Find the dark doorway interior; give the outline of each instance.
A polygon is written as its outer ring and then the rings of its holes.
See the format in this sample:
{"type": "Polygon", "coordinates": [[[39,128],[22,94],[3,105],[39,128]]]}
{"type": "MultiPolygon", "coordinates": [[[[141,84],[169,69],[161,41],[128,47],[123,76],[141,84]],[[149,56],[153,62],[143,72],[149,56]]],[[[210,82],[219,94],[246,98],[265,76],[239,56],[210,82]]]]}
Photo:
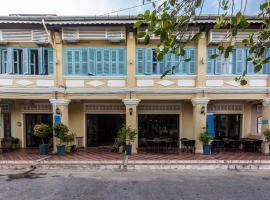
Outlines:
{"type": "MultiPolygon", "coordinates": [[[[38,147],[40,143],[40,142],[39,138],[34,135],[33,134],[34,125],[42,123],[52,126],[53,123],[52,114],[27,114],[25,115],[26,129],[26,146],[29,147],[38,147]]],[[[45,139],[45,143],[48,143],[50,139],[53,135],[52,136],[46,140],[45,139]]]]}
{"type": "Polygon", "coordinates": [[[170,138],[176,141],[178,140],[179,142],[179,115],[175,114],[176,115],[170,114],[165,114],[161,115],[153,114],[143,114],[139,115],[139,133],[138,137],[139,141],[139,147],[142,143],[141,139],[145,138],[149,139],[158,138],[170,138]]]}
{"type": "Polygon", "coordinates": [[[4,138],[10,138],[11,136],[11,114],[9,113],[3,113],[3,117],[4,131],[4,138]]]}
{"type": "Polygon", "coordinates": [[[117,137],[117,133],[119,129],[125,121],[125,115],[117,114],[88,114],[86,118],[87,122],[86,124],[87,132],[87,145],[88,147],[99,146],[111,146],[114,142],[115,138],[117,137]]]}
{"type": "Polygon", "coordinates": [[[235,114],[216,114],[214,115],[215,133],[215,138],[220,139],[226,138],[233,139],[238,139],[240,138],[241,120],[241,115],[235,114]]]}

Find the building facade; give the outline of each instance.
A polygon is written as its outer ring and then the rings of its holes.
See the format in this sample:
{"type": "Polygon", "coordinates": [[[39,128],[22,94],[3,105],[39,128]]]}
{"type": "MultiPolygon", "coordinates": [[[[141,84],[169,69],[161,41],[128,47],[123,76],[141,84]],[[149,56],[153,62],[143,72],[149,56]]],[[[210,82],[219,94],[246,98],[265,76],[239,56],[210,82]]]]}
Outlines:
{"type": "Polygon", "coordinates": [[[38,140],[32,134],[34,125],[38,123],[52,124],[55,112],[60,112],[62,122],[70,127],[84,147],[108,145],[113,143],[118,129],[123,122],[139,131],[134,144],[134,152],[143,144],[143,138],[165,136],[178,140],[182,138],[196,139],[196,152],[202,152],[202,146],[198,139],[203,127],[207,127],[207,116],[213,115],[216,137],[238,138],[251,137],[262,138],[262,131],[269,128],[270,114],[270,67],[267,63],[259,73],[255,73],[253,64],[245,61],[249,51],[241,42],[250,32],[254,32],[260,25],[260,20],[249,16],[250,27],[247,31],[239,33],[235,41],[237,46],[228,59],[221,57],[214,59],[209,58],[217,49],[217,44],[222,43],[227,46],[226,35],[226,30],[213,30],[214,17],[201,17],[197,18],[187,34],[194,34],[198,31],[202,31],[202,35],[197,43],[186,43],[186,57],[184,58],[171,54],[166,55],[162,61],[157,61],[155,49],[158,41],[157,37],[153,35],[149,45],[144,45],[142,41],[136,37],[136,30],[132,27],[137,18],[128,16],[114,17],[70,17],[48,16],[29,16],[13,15],[5,17],[0,17],[1,70],[0,79],[1,118],[0,125],[0,138],[12,136],[20,139],[22,148],[38,147],[38,140]],[[245,71],[248,85],[242,86],[233,80],[245,71]],[[160,80],[161,73],[172,66],[176,66],[174,72],[160,80]],[[191,58],[189,62],[184,62],[185,58],[191,58]]]}

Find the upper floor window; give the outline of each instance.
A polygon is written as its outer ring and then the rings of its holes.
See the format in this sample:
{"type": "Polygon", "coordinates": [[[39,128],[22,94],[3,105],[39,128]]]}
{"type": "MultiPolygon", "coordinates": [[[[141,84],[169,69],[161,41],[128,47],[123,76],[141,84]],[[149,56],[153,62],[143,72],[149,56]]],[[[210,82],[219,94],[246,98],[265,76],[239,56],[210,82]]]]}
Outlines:
{"type": "Polygon", "coordinates": [[[186,50],[186,54],[184,57],[175,55],[175,54],[170,53],[166,54],[162,60],[160,62],[157,58],[157,56],[156,49],[148,48],[138,48],[136,53],[137,61],[137,74],[152,75],[158,75],[163,74],[166,70],[170,69],[171,70],[171,74],[184,75],[192,75],[196,73],[196,49],[194,48],[188,48],[184,50],[186,50]],[[176,69],[172,70],[172,68],[174,65],[176,69]],[[190,58],[190,62],[186,60],[190,58]]]}
{"type": "Polygon", "coordinates": [[[116,75],[126,75],[126,50],[123,48],[103,48],[105,49],[99,48],[65,48],[65,75],[99,75],[103,76],[116,75]]]}
{"type": "Polygon", "coordinates": [[[49,48],[1,48],[0,51],[1,57],[0,55],[1,67],[1,74],[13,74],[34,75],[44,75],[53,74],[53,49],[49,48]]]}
{"type": "MultiPolygon", "coordinates": [[[[210,56],[214,54],[218,53],[218,49],[214,48],[208,48],[207,53],[207,74],[225,75],[228,74],[236,74],[240,75],[244,73],[245,72],[248,74],[255,74],[255,67],[252,62],[253,61],[247,61],[247,57],[249,57],[249,49],[245,48],[235,48],[229,56],[228,58],[224,58],[223,54],[215,59],[211,59],[210,56]]],[[[270,63],[268,63],[263,66],[263,69],[259,72],[257,72],[257,74],[270,73],[270,63]]],[[[269,51],[270,50],[266,51],[266,56],[269,56],[269,51]]]]}

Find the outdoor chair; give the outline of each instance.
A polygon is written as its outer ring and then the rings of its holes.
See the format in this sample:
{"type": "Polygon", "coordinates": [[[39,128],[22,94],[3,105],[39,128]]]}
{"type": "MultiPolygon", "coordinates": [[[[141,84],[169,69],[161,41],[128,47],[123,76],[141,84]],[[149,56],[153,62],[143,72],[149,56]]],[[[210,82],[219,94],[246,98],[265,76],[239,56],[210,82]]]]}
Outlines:
{"type": "Polygon", "coordinates": [[[211,147],[213,152],[217,153],[221,153],[219,152],[224,151],[224,141],[220,140],[214,140],[212,143],[211,147]]]}
{"type": "Polygon", "coordinates": [[[193,153],[191,152],[195,153],[195,140],[190,140],[185,138],[181,138],[181,151],[184,152],[189,152],[193,153]]]}
{"type": "Polygon", "coordinates": [[[1,151],[2,152],[4,152],[2,153],[7,152],[13,151],[12,150],[12,138],[5,138],[7,139],[3,139],[1,143],[1,149],[0,147],[1,151]]]}

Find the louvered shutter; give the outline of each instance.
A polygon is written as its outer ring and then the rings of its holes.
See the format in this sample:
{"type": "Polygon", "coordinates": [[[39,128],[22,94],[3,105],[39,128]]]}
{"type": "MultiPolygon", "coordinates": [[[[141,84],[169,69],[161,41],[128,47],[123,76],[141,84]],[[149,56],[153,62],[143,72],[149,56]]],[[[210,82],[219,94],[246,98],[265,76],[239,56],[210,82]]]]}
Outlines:
{"type": "Polygon", "coordinates": [[[240,48],[236,48],[238,49],[233,50],[234,55],[233,58],[234,56],[234,60],[233,64],[234,62],[235,73],[238,74],[243,74],[246,69],[246,49],[240,48]]]}
{"type": "Polygon", "coordinates": [[[189,54],[189,58],[191,59],[188,64],[189,64],[189,74],[195,74],[196,72],[196,49],[190,49],[188,50],[189,54]]]}
{"type": "Polygon", "coordinates": [[[88,56],[89,58],[88,54],[88,50],[87,48],[83,48],[81,51],[81,70],[82,68],[81,73],[83,75],[88,75],[88,56]]]}
{"type": "MultiPolygon", "coordinates": [[[[269,61],[268,63],[264,64],[263,68],[264,66],[264,73],[269,74],[270,72],[270,62],[269,61]]],[[[266,58],[270,57],[270,49],[268,49],[270,48],[266,49],[265,54],[265,58],[266,58]]]]}
{"type": "Polygon", "coordinates": [[[28,48],[24,48],[23,51],[23,74],[29,74],[31,73],[30,68],[30,66],[29,59],[30,61],[29,56],[30,58],[29,54],[29,50],[28,48]]]}
{"type": "Polygon", "coordinates": [[[95,75],[95,49],[91,48],[89,50],[89,65],[88,74],[91,75],[95,75]]]}
{"type": "Polygon", "coordinates": [[[176,55],[174,57],[174,63],[175,69],[173,73],[175,74],[179,74],[180,70],[180,57],[176,55]]]}
{"type": "Polygon", "coordinates": [[[7,63],[5,72],[11,74],[13,73],[13,48],[8,48],[7,51],[7,63]]]}
{"type": "Polygon", "coordinates": [[[96,67],[97,72],[96,70],[97,75],[103,75],[103,54],[102,56],[103,52],[101,49],[98,49],[96,52],[96,65],[97,69],[96,67]]]}
{"type": "Polygon", "coordinates": [[[104,49],[103,52],[103,67],[104,67],[103,71],[103,75],[110,75],[110,61],[109,63],[110,59],[110,53],[109,49],[104,49]]]}
{"type": "Polygon", "coordinates": [[[38,74],[40,75],[44,75],[45,73],[45,66],[44,53],[44,49],[42,48],[38,48],[38,74]]]}
{"type": "Polygon", "coordinates": [[[152,74],[153,58],[153,50],[149,48],[148,48],[146,49],[145,50],[145,58],[146,62],[145,67],[145,74],[149,75],[152,74]]]}
{"type": "Polygon", "coordinates": [[[220,55],[220,56],[216,58],[215,70],[215,74],[222,74],[222,69],[223,61],[224,59],[222,55],[220,55]]]}
{"type": "Polygon", "coordinates": [[[65,71],[66,75],[72,75],[74,74],[73,65],[74,67],[73,58],[73,50],[69,49],[65,49],[65,71]]]}
{"type": "Polygon", "coordinates": [[[118,51],[116,49],[112,49],[111,52],[111,60],[110,58],[111,62],[111,71],[112,75],[117,75],[118,73],[118,68],[117,70],[118,66],[117,68],[118,65],[117,63],[118,59],[118,51]]]}
{"type": "Polygon", "coordinates": [[[118,75],[125,75],[126,73],[126,56],[125,49],[119,49],[118,52],[118,64],[119,68],[118,71],[118,75]]]}
{"type": "MultiPolygon", "coordinates": [[[[158,61],[158,64],[159,74],[163,74],[165,71],[165,55],[161,61],[158,61]]],[[[180,65],[179,62],[178,60],[178,65],[180,65]]],[[[179,60],[179,57],[178,58],[179,60]]]]}
{"type": "MultiPolygon", "coordinates": [[[[250,74],[254,74],[255,70],[255,65],[254,67],[253,61],[247,61],[247,73],[250,74]]],[[[249,53],[249,49],[246,49],[246,58],[251,57],[249,56],[254,57],[252,56],[254,55],[249,53]]]]}
{"type": "Polygon", "coordinates": [[[180,59],[180,68],[181,74],[187,74],[188,72],[188,65],[189,63],[185,61],[188,57],[188,51],[187,53],[186,51],[185,56],[181,56],[180,59]]]}
{"type": "Polygon", "coordinates": [[[0,72],[2,75],[3,72],[3,68],[2,70],[3,66],[2,68],[3,64],[2,59],[3,61],[2,57],[3,55],[1,47],[0,49],[0,72]]]}
{"type": "Polygon", "coordinates": [[[48,74],[51,75],[54,73],[54,57],[53,53],[54,53],[53,49],[49,48],[51,49],[47,49],[48,53],[48,74]]]}
{"type": "Polygon", "coordinates": [[[76,75],[80,75],[81,73],[81,50],[74,50],[74,55],[73,53],[74,59],[73,58],[74,65],[74,71],[76,75]]]}
{"type": "Polygon", "coordinates": [[[216,53],[216,49],[214,48],[208,48],[207,51],[207,74],[214,74],[215,68],[215,63],[216,59],[211,59],[211,55],[215,54],[216,53]]]}
{"type": "Polygon", "coordinates": [[[140,74],[144,74],[145,57],[145,49],[137,49],[137,57],[136,55],[137,61],[137,73],[140,74]]]}

